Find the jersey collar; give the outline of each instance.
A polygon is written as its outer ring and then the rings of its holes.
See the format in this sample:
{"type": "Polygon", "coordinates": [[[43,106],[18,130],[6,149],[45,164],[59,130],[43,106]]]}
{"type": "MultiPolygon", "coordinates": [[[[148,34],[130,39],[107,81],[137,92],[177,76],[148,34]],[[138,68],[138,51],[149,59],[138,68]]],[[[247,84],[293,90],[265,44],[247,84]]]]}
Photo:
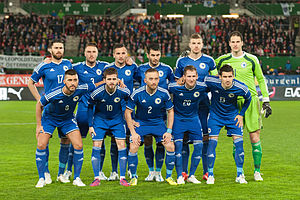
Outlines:
{"type": "Polygon", "coordinates": [[[241,56],[235,57],[231,52],[232,57],[237,59],[241,58],[245,56],[245,52],[243,50],[243,54],[241,56]]]}
{"type": "Polygon", "coordinates": [[[117,85],[113,93],[109,93],[107,90],[106,85],[105,83],[105,87],[104,85],[106,91],[110,96],[114,95],[114,94],[116,91],[118,86],[117,85]]]}
{"type": "Polygon", "coordinates": [[[185,88],[190,91],[194,89],[195,88],[197,83],[196,83],[193,88],[190,89],[186,87],[186,84],[184,84],[185,88]]]}
{"type": "Polygon", "coordinates": [[[156,69],[159,65],[160,67],[161,62],[160,61],[156,67],[152,67],[150,64],[150,62],[148,62],[148,64],[151,68],[156,69]]]}
{"type": "Polygon", "coordinates": [[[145,89],[146,93],[150,95],[151,96],[153,96],[157,91],[157,87],[156,89],[152,94],[148,93],[147,89],[147,85],[146,84],[145,89]]]}
{"type": "Polygon", "coordinates": [[[193,57],[188,56],[188,58],[192,59],[193,61],[197,61],[199,59],[203,56],[203,52],[201,55],[201,56],[196,59],[191,58],[193,57]]]}

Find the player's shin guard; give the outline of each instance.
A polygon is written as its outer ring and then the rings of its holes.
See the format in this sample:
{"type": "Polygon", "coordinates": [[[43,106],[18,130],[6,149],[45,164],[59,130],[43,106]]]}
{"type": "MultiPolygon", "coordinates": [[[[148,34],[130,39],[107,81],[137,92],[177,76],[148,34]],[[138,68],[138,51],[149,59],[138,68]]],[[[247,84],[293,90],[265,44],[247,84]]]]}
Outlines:
{"type": "Polygon", "coordinates": [[[208,152],[207,150],[208,160],[208,170],[209,176],[213,176],[213,171],[216,155],[216,150],[217,142],[219,142],[215,139],[209,139],[208,152]]]}
{"type": "Polygon", "coordinates": [[[105,146],[104,139],[103,141],[100,153],[100,170],[101,172],[103,167],[105,156],[106,151],[105,146]]]}
{"type": "Polygon", "coordinates": [[[138,158],[137,153],[131,153],[129,150],[128,157],[128,163],[129,169],[132,175],[132,177],[136,177],[136,174],[138,162],[138,158]]]}
{"type": "Polygon", "coordinates": [[[243,142],[243,138],[241,137],[236,139],[235,138],[234,142],[236,149],[235,157],[235,161],[237,169],[237,177],[238,177],[242,174],[243,174],[244,155],[243,142]]]}
{"type": "Polygon", "coordinates": [[[73,160],[74,148],[72,144],[70,144],[68,158],[68,163],[67,170],[72,172],[73,160]]]}
{"type": "Polygon", "coordinates": [[[208,172],[208,163],[207,158],[208,142],[210,141],[203,141],[202,156],[203,173],[204,174],[208,172]]]}
{"type": "Polygon", "coordinates": [[[154,154],[153,147],[152,145],[146,146],[145,144],[144,149],[144,153],[147,165],[148,165],[149,171],[154,171],[154,154]]]}
{"type": "Polygon", "coordinates": [[[202,141],[198,141],[193,143],[194,147],[194,149],[191,159],[191,163],[189,176],[194,175],[197,168],[201,159],[202,153],[203,144],[202,141]]]}
{"type": "Polygon", "coordinates": [[[163,165],[165,154],[165,150],[164,146],[160,143],[159,142],[156,146],[155,161],[156,159],[156,171],[160,172],[163,165]]]}
{"type": "Polygon", "coordinates": [[[74,149],[74,180],[78,177],[80,177],[81,169],[82,169],[83,159],[83,148],[81,149],[74,149]]]}
{"type": "Polygon", "coordinates": [[[189,144],[185,143],[183,144],[182,153],[182,167],[184,173],[185,171],[188,175],[188,165],[189,157],[190,153],[189,144]]]}
{"type": "Polygon", "coordinates": [[[58,176],[62,174],[64,174],[65,168],[68,160],[69,148],[69,144],[63,144],[61,143],[59,155],[59,167],[58,176]]]}
{"type": "Polygon", "coordinates": [[[252,147],[252,153],[254,161],[255,172],[258,171],[256,172],[260,172],[261,161],[262,157],[262,152],[261,141],[260,141],[256,143],[251,143],[252,147]]]}
{"type": "Polygon", "coordinates": [[[49,156],[49,145],[48,143],[45,150],[46,152],[46,158],[45,163],[46,161],[45,166],[45,172],[50,173],[49,170],[48,164],[49,156]]]}
{"type": "Polygon", "coordinates": [[[120,167],[120,176],[121,178],[125,178],[126,171],[127,161],[127,150],[125,147],[124,149],[120,149],[118,152],[118,160],[120,167]]]}
{"type": "Polygon", "coordinates": [[[95,147],[95,145],[92,149],[92,154],[91,159],[94,175],[96,177],[100,176],[99,175],[100,170],[100,166],[101,158],[100,157],[101,147],[95,147]]]}
{"type": "Polygon", "coordinates": [[[36,164],[39,176],[39,178],[44,178],[45,180],[44,172],[45,174],[45,170],[46,156],[46,149],[42,150],[38,149],[36,149],[36,164]]]}
{"type": "Polygon", "coordinates": [[[175,166],[177,174],[177,179],[180,176],[182,176],[182,170],[183,172],[182,165],[182,155],[183,141],[181,140],[176,140],[175,143],[175,166]]]}
{"type": "Polygon", "coordinates": [[[112,168],[112,172],[117,172],[118,174],[118,150],[116,142],[111,142],[111,147],[110,151],[111,159],[112,168]]]}
{"type": "Polygon", "coordinates": [[[167,178],[171,177],[172,173],[175,163],[175,152],[168,152],[167,150],[166,155],[165,163],[166,165],[166,178],[167,178]]]}

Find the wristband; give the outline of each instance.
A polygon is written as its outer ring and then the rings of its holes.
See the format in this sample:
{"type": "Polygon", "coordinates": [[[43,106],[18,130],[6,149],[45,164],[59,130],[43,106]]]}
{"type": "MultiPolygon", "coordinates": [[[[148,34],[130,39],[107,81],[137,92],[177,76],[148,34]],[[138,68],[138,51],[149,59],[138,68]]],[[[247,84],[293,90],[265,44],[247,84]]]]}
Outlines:
{"type": "Polygon", "coordinates": [[[168,128],[166,132],[171,134],[172,133],[172,129],[170,129],[168,128]]]}

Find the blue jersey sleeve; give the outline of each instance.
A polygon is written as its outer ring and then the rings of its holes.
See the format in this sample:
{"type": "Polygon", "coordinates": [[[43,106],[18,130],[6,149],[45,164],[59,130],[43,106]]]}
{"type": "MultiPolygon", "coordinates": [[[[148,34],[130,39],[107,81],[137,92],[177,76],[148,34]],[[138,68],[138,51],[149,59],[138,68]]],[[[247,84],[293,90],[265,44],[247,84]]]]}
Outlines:
{"type": "Polygon", "coordinates": [[[176,63],[176,65],[175,78],[181,78],[183,75],[183,71],[184,67],[182,63],[182,58],[179,58],[176,63]]]}
{"type": "Polygon", "coordinates": [[[171,100],[171,98],[169,94],[170,93],[166,93],[166,100],[165,104],[166,106],[166,110],[168,110],[172,109],[174,105],[173,104],[171,100]]]}
{"type": "Polygon", "coordinates": [[[90,98],[88,101],[88,114],[87,112],[88,116],[88,123],[89,127],[92,127],[93,125],[94,108],[94,101],[90,98]]]}
{"type": "Polygon", "coordinates": [[[137,67],[136,71],[134,75],[134,79],[140,83],[141,83],[141,73],[142,73],[140,69],[140,67],[137,67]]]}
{"type": "Polygon", "coordinates": [[[209,61],[208,66],[209,64],[209,71],[211,71],[215,69],[216,69],[216,65],[214,59],[213,58],[209,61]]]}
{"type": "Polygon", "coordinates": [[[252,98],[251,95],[250,91],[247,89],[247,90],[243,96],[245,100],[245,101],[239,114],[239,115],[244,116],[246,111],[248,108],[250,104],[252,98]]]}
{"type": "Polygon", "coordinates": [[[40,78],[44,76],[44,72],[43,68],[44,69],[43,67],[46,63],[43,62],[39,64],[34,70],[32,76],[31,74],[31,79],[36,83],[38,82],[40,78]]]}
{"type": "Polygon", "coordinates": [[[42,106],[46,106],[49,102],[45,97],[45,95],[41,97],[40,102],[42,106]]]}
{"type": "Polygon", "coordinates": [[[131,110],[134,110],[136,105],[135,101],[135,97],[131,95],[127,103],[126,107],[131,110]]]}
{"type": "Polygon", "coordinates": [[[171,83],[175,81],[175,77],[173,72],[170,68],[169,71],[168,77],[169,83],[171,83]]]}

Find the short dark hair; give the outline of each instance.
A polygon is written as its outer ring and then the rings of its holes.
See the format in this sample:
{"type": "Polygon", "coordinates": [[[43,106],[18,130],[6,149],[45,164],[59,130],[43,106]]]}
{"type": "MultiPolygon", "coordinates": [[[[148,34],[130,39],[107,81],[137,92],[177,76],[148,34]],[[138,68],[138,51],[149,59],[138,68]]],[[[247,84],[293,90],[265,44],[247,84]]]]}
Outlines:
{"type": "Polygon", "coordinates": [[[121,48],[125,47],[126,48],[124,44],[118,43],[114,45],[113,50],[118,49],[116,48],[121,48]]]}
{"type": "Polygon", "coordinates": [[[59,39],[56,39],[52,41],[51,42],[49,46],[49,48],[52,48],[53,44],[56,43],[60,43],[64,45],[64,44],[63,40],[59,39]]]}
{"type": "Polygon", "coordinates": [[[202,39],[201,35],[197,33],[193,33],[190,37],[190,39],[202,39]]]}
{"type": "Polygon", "coordinates": [[[107,75],[111,75],[116,74],[118,77],[118,73],[117,69],[113,68],[114,67],[110,67],[106,69],[105,70],[103,74],[103,78],[105,79],[107,75]]]}
{"type": "Polygon", "coordinates": [[[145,75],[148,73],[155,72],[159,73],[158,72],[155,68],[150,68],[146,70],[145,75]]]}
{"type": "Polygon", "coordinates": [[[183,74],[186,75],[187,71],[196,71],[197,73],[197,69],[192,65],[187,65],[184,69],[183,74]]]}
{"type": "Polygon", "coordinates": [[[219,71],[219,75],[223,76],[222,75],[222,73],[225,72],[232,72],[234,75],[234,71],[232,67],[233,66],[228,65],[230,64],[226,64],[222,66],[219,71]]]}
{"type": "Polygon", "coordinates": [[[241,33],[238,31],[234,31],[230,33],[229,38],[229,42],[231,39],[231,37],[236,36],[240,37],[241,39],[241,41],[243,41],[243,37],[241,33]]]}
{"type": "Polygon", "coordinates": [[[65,71],[65,76],[68,75],[77,75],[77,71],[73,69],[67,69],[69,70],[65,71]]]}
{"type": "Polygon", "coordinates": [[[160,48],[158,43],[153,43],[149,44],[147,48],[147,52],[150,53],[150,50],[159,51],[160,51],[160,48]]]}
{"type": "Polygon", "coordinates": [[[98,50],[97,45],[95,42],[90,42],[86,44],[85,48],[90,47],[88,46],[96,47],[98,50]]]}

